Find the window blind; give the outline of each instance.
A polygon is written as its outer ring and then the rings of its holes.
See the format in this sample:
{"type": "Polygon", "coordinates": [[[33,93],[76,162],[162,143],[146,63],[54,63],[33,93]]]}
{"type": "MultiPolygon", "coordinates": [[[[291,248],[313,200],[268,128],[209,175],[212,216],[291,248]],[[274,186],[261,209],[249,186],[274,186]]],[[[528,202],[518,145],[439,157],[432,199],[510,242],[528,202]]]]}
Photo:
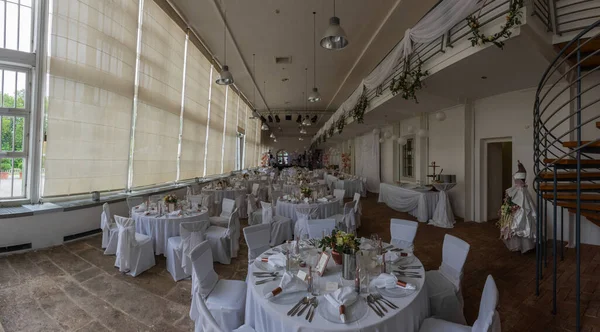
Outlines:
{"type": "MultiPolygon", "coordinates": [[[[221,174],[223,140],[223,138],[225,107],[226,86],[220,85],[213,82],[211,92],[210,111],[208,145],[206,160],[207,160],[206,175],[210,175],[221,174]]],[[[217,72],[213,67],[213,80],[218,74],[217,72]]]]}
{"type": "Polygon", "coordinates": [[[54,0],[49,21],[50,39],[47,63],[48,77],[48,90],[46,111],[47,123],[45,150],[42,178],[44,196],[64,195],[123,189],[127,183],[129,147],[135,71],[138,16],[138,0],[113,1],[109,0],[84,1],[80,0],[54,0]]]}
{"type": "Polygon", "coordinates": [[[133,186],[135,187],[175,181],[177,173],[177,158],[179,135],[185,42],[185,32],[153,1],[145,1],[143,14],[137,110],[134,141],[133,176],[133,186]]]}
{"type": "Polygon", "coordinates": [[[224,147],[223,162],[223,173],[227,173],[233,171],[235,167],[237,130],[237,123],[239,96],[233,89],[229,88],[228,87],[227,102],[227,108],[226,110],[227,116],[224,147]]]}
{"type": "Polygon", "coordinates": [[[255,154],[256,148],[255,150],[256,130],[256,120],[248,120],[248,124],[246,132],[245,143],[245,167],[247,168],[254,167],[256,158],[255,159],[255,154]]]}
{"type": "Polygon", "coordinates": [[[185,99],[183,117],[182,148],[180,167],[180,179],[189,179],[203,176],[206,133],[206,129],[208,117],[209,90],[211,82],[211,64],[208,60],[193,43],[189,42],[188,47],[187,63],[186,72],[185,99]]]}

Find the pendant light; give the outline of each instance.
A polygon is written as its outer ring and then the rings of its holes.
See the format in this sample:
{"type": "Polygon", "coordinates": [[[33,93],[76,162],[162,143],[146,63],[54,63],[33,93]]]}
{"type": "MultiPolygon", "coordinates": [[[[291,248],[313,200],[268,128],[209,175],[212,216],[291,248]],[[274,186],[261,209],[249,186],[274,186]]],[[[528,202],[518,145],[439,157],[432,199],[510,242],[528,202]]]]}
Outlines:
{"type": "Polygon", "coordinates": [[[335,0],[333,0],[334,8],[333,17],[331,17],[329,21],[329,25],[323,37],[320,42],[320,44],[323,48],[331,50],[340,50],[347,46],[349,42],[344,31],[340,25],[340,19],[335,16],[335,0]]]}
{"type": "Polygon", "coordinates": [[[265,131],[269,130],[269,128],[266,124],[266,123],[263,122],[261,128],[261,130],[265,131]]]}
{"type": "Polygon", "coordinates": [[[321,96],[316,85],[316,46],[315,48],[316,40],[316,12],[313,12],[313,87],[312,91],[308,96],[308,101],[311,102],[317,102],[321,100],[321,96]]]}
{"type": "Polygon", "coordinates": [[[229,67],[228,69],[226,54],[227,56],[226,49],[226,36],[227,32],[226,15],[226,11],[224,14],[224,65],[221,72],[220,77],[220,78],[216,80],[216,83],[220,85],[230,85],[234,83],[234,80],[232,75],[229,71],[229,67]]]}
{"type": "Polygon", "coordinates": [[[271,131],[270,138],[275,138],[274,132],[273,134],[271,131]]]}

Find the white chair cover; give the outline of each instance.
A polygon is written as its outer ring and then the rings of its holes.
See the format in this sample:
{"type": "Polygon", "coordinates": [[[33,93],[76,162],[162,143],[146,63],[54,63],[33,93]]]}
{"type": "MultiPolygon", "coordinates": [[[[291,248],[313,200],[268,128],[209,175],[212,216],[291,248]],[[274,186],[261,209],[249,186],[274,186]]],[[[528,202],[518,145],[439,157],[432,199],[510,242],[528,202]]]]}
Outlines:
{"type": "Polygon", "coordinates": [[[296,215],[297,219],[294,226],[294,236],[300,239],[304,236],[308,236],[308,230],[307,221],[310,219],[316,219],[319,207],[314,205],[306,205],[302,204],[296,206],[296,215]]]}
{"type": "MultiPolygon", "coordinates": [[[[204,332],[208,331],[215,332],[229,332],[229,331],[222,329],[218,324],[210,312],[204,300],[197,294],[192,295],[198,298],[193,300],[197,305],[198,309],[198,313],[200,318],[195,323],[195,327],[194,332],[204,332]]],[[[250,326],[245,324],[230,332],[255,332],[255,330],[250,326]]]]}
{"type": "Polygon", "coordinates": [[[270,248],[270,243],[271,229],[270,225],[266,224],[262,224],[258,225],[243,228],[244,235],[248,248],[248,256],[249,264],[251,263],[264,252],[270,248]]]}
{"type": "Polygon", "coordinates": [[[284,195],[282,190],[273,190],[272,192],[271,201],[274,207],[277,203],[277,200],[284,195]]]}
{"type": "Polygon", "coordinates": [[[308,237],[311,239],[321,239],[323,236],[323,232],[326,236],[331,234],[335,226],[335,219],[313,219],[307,221],[308,237]]]}
{"type": "Polygon", "coordinates": [[[151,237],[141,234],[135,232],[135,220],[119,216],[114,216],[118,229],[118,239],[115,266],[118,267],[120,272],[125,272],[130,275],[135,277],[144,271],[155,265],[155,260],[152,241],[151,243],[151,237]]]}
{"type": "Polygon", "coordinates": [[[271,238],[270,245],[273,246],[278,245],[284,242],[293,238],[292,229],[292,219],[282,216],[273,216],[273,209],[271,204],[266,202],[261,202],[262,212],[262,224],[270,224],[271,230],[271,238]]]}
{"type": "Polygon", "coordinates": [[[228,218],[232,213],[236,206],[236,201],[231,199],[225,198],[223,198],[222,203],[222,211],[220,215],[221,217],[228,218]]]}
{"type": "Polygon", "coordinates": [[[103,211],[101,215],[101,228],[103,233],[102,238],[102,248],[105,248],[104,255],[112,255],[116,254],[118,238],[118,229],[116,225],[113,220],[108,203],[104,203],[102,207],[103,211]]]}
{"type": "Polygon", "coordinates": [[[209,241],[213,255],[213,259],[223,264],[231,264],[231,257],[237,257],[237,252],[239,248],[240,227],[239,222],[238,211],[236,208],[229,218],[228,227],[226,228],[218,226],[210,226],[206,232],[206,239],[209,241]]]}
{"type": "Polygon", "coordinates": [[[501,326],[499,314],[496,310],[499,295],[496,285],[492,276],[488,275],[481,298],[478,317],[472,328],[468,326],[462,325],[447,321],[435,318],[429,318],[424,321],[419,331],[424,332],[501,332],[501,326]]]}
{"type": "Polygon", "coordinates": [[[356,224],[356,228],[359,228],[361,225],[362,205],[360,201],[361,195],[362,194],[356,193],[355,192],[353,199],[354,204],[355,202],[355,214],[356,224]]]}
{"type": "Polygon", "coordinates": [[[246,283],[235,280],[219,280],[218,276],[214,270],[212,258],[211,246],[206,240],[194,248],[190,254],[193,268],[192,279],[192,302],[190,310],[190,318],[196,322],[196,330],[198,330],[198,325],[205,326],[206,315],[201,313],[201,306],[204,300],[208,309],[218,325],[223,327],[227,331],[235,329],[242,325],[244,320],[246,291],[246,283]]]}
{"type": "Polygon", "coordinates": [[[461,284],[464,264],[470,248],[469,244],[462,240],[446,233],[444,238],[442,264],[438,270],[427,272],[426,280],[432,315],[441,319],[459,324],[466,325],[466,323],[463,312],[463,299],[461,289],[461,284]]]}
{"type": "Polygon", "coordinates": [[[333,192],[333,196],[340,199],[340,206],[343,206],[344,202],[345,190],[343,189],[334,189],[333,192]]]}
{"type": "Polygon", "coordinates": [[[155,203],[161,200],[164,196],[165,195],[150,195],[149,198],[149,202],[151,203],[155,203]]]}
{"type": "Polygon", "coordinates": [[[417,231],[418,226],[418,222],[400,219],[391,219],[390,224],[391,240],[391,244],[398,248],[405,249],[413,250],[414,248],[413,244],[417,231]]]}
{"type": "Polygon", "coordinates": [[[252,185],[252,189],[251,193],[254,197],[258,197],[258,193],[260,186],[260,184],[259,183],[255,183],[252,185]]]}
{"type": "Polygon", "coordinates": [[[190,202],[192,206],[196,205],[199,207],[203,206],[204,197],[206,196],[202,195],[190,195],[188,196],[187,197],[188,201],[190,202]]]}
{"type": "Polygon", "coordinates": [[[343,220],[342,222],[345,227],[347,232],[355,233],[357,226],[356,222],[356,218],[355,203],[353,202],[347,202],[344,206],[344,211],[343,220]]]}
{"type": "Polygon", "coordinates": [[[247,194],[247,203],[248,223],[250,225],[254,225],[255,220],[252,216],[256,211],[260,211],[262,215],[262,209],[258,209],[258,203],[255,197],[251,194],[247,194]]]}
{"type": "Polygon", "coordinates": [[[170,237],[167,242],[167,247],[165,254],[167,260],[166,267],[174,279],[176,281],[184,279],[192,275],[192,266],[188,255],[195,246],[204,241],[204,231],[210,226],[209,222],[205,220],[206,221],[188,222],[180,222],[179,229],[180,236],[170,237]]]}

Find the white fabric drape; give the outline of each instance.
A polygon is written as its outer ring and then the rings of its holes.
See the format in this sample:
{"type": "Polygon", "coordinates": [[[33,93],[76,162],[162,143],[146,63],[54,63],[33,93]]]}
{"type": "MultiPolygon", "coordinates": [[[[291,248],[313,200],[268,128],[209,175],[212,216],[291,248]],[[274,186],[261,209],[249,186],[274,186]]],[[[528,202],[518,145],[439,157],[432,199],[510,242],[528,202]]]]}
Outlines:
{"type": "Polygon", "coordinates": [[[380,146],[377,138],[371,133],[370,133],[357,138],[356,145],[356,150],[359,150],[360,158],[356,159],[356,175],[367,178],[367,191],[378,193],[379,192],[380,178],[380,146]]]}
{"type": "Polygon", "coordinates": [[[428,43],[438,38],[448,31],[454,25],[465,18],[471,13],[477,9],[477,4],[478,0],[444,0],[434,8],[412,28],[407,29],[404,33],[404,37],[380,64],[366,77],[362,81],[356,89],[319,131],[314,137],[321,135],[330,125],[333,121],[337,121],[340,116],[353,108],[361,95],[363,91],[363,86],[370,90],[374,89],[380,85],[384,80],[390,76],[397,63],[412,53],[413,45],[428,43]]]}

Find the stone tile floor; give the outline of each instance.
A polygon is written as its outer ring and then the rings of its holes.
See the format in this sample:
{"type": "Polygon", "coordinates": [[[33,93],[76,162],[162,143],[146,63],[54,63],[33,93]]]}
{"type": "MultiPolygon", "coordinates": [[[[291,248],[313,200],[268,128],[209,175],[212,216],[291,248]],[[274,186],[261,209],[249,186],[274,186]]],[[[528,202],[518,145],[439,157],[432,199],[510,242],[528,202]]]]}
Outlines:
{"type": "MultiPolygon", "coordinates": [[[[100,235],[47,249],[0,257],[0,332],[77,331],[193,331],[193,325],[188,316],[190,300],[190,281],[174,282],[165,268],[165,257],[157,256],[157,266],[135,278],[120,274],[113,266],[115,256],[104,256],[100,248],[101,240],[100,235]]],[[[551,315],[552,294],[551,257],[541,286],[540,297],[535,296],[535,253],[522,254],[509,252],[498,238],[498,231],[493,223],[472,223],[458,222],[454,228],[449,230],[421,224],[415,241],[415,252],[427,269],[436,269],[441,261],[441,250],[444,234],[448,233],[460,237],[472,245],[465,267],[463,289],[466,319],[471,325],[477,317],[479,302],[486,275],[493,274],[500,292],[499,312],[501,316],[503,331],[575,331],[575,296],[574,291],[575,253],[572,249],[565,251],[565,260],[558,263],[558,315],[551,315]]],[[[595,246],[582,246],[582,330],[600,332],[600,248],[595,246]]],[[[377,202],[377,196],[371,194],[363,202],[362,226],[358,235],[367,236],[376,232],[389,240],[389,218],[415,219],[405,213],[397,212],[377,202]]],[[[231,265],[215,264],[215,269],[221,278],[244,280],[247,272],[247,250],[242,237],[239,255],[231,265]]]]}

